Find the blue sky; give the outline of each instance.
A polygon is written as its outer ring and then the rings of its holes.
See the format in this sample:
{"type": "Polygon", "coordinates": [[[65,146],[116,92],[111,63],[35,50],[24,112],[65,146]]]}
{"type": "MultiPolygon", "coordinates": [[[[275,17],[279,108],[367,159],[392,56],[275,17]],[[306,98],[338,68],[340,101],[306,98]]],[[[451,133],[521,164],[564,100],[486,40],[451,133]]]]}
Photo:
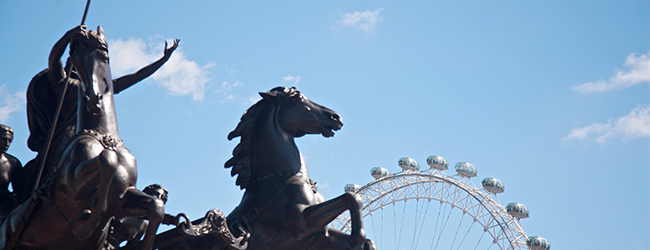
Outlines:
{"type": "MultiPolygon", "coordinates": [[[[556,249],[648,249],[650,235],[649,176],[650,101],[649,1],[399,1],[94,1],[86,22],[89,28],[104,27],[108,40],[114,78],[132,72],[162,56],[163,41],[179,38],[182,42],[170,61],[157,74],[116,96],[120,135],[139,162],[139,188],[158,182],[170,190],[167,213],[184,212],[196,219],[213,207],[228,212],[238,204],[241,193],[223,166],[237,142],[225,139],[246,109],[259,98],[257,94],[278,86],[295,86],[311,99],[340,113],[345,125],[333,139],[310,135],[297,140],[313,179],[327,199],[340,195],[346,183],[364,184],[372,180],[368,170],[378,165],[397,173],[397,159],[408,155],[423,164],[428,155],[442,155],[452,164],[462,161],[472,162],[479,170],[475,183],[486,177],[497,177],[508,187],[498,198],[504,203],[517,200],[531,209],[531,217],[520,222],[528,234],[546,237],[556,249]]],[[[86,1],[4,1],[0,3],[0,122],[16,129],[15,142],[8,151],[25,163],[35,155],[25,146],[28,135],[24,94],[30,79],[46,66],[51,46],[67,31],[80,23],[86,1]]]]}

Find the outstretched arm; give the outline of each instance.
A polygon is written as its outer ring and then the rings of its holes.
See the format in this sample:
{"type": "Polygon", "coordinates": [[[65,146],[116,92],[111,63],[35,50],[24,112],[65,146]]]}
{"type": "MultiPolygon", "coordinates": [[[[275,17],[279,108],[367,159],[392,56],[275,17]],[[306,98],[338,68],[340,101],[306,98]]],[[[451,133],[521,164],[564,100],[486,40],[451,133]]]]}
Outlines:
{"type": "Polygon", "coordinates": [[[70,30],[61,38],[56,42],[51,51],[49,56],[48,63],[48,79],[53,83],[57,83],[63,80],[66,76],[61,59],[66,48],[72,35],[76,33],[84,31],[86,26],[84,25],[80,25],[70,30]]]}
{"type": "Polygon", "coordinates": [[[115,94],[116,94],[153,74],[156,71],[165,63],[167,62],[173,52],[177,47],[180,40],[179,39],[175,39],[171,47],[167,48],[167,43],[165,40],[165,45],[164,56],[155,62],[141,69],[135,73],[123,76],[117,79],[113,80],[114,86],[114,90],[115,94]]]}

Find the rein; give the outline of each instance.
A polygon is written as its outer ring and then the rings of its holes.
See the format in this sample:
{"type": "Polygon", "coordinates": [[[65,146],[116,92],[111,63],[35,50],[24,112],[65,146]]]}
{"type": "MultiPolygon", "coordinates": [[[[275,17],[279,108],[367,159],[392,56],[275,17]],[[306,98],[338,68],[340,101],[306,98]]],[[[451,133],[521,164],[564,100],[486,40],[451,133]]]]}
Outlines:
{"type": "MultiPolygon", "coordinates": [[[[284,171],[282,172],[269,174],[256,178],[250,182],[250,187],[253,187],[258,184],[263,184],[268,182],[282,180],[280,181],[285,181],[295,176],[300,175],[304,181],[308,183],[311,187],[314,193],[318,192],[317,191],[317,189],[316,182],[312,180],[314,179],[309,178],[305,179],[300,171],[284,171]]],[[[285,186],[287,185],[286,183],[285,186]]]]}
{"type": "Polygon", "coordinates": [[[300,172],[298,171],[284,171],[282,172],[269,174],[259,177],[250,181],[250,186],[254,186],[257,184],[261,184],[272,181],[277,180],[282,180],[285,176],[287,180],[288,179],[298,174],[300,172]]]}

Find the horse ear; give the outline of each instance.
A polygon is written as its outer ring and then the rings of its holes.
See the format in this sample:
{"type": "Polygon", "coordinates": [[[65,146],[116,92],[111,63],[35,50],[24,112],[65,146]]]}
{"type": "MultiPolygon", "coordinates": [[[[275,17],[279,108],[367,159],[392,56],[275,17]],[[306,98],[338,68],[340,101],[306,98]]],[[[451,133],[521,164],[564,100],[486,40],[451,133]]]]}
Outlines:
{"type": "Polygon", "coordinates": [[[105,40],[106,38],[105,34],[102,27],[100,26],[97,27],[97,32],[101,38],[105,40]]]}
{"type": "Polygon", "coordinates": [[[264,99],[269,99],[273,97],[274,97],[274,96],[266,92],[259,92],[259,95],[264,99]]]}

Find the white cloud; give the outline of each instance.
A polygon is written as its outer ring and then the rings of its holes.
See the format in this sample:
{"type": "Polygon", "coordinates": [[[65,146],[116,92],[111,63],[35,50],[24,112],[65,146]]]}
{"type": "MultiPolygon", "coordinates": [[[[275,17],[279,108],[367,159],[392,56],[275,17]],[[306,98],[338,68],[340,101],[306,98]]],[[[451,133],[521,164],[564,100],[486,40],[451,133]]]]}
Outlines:
{"type": "Polygon", "coordinates": [[[356,11],[354,12],[341,14],[341,17],[332,28],[334,30],[349,28],[353,29],[360,30],[366,33],[374,33],[379,22],[383,21],[383,17],[379,15],[383,8],[380,8],[374,11],[367,10],[363,12],[356,11]]]}
{"type": "Polygon", "coordinates": [[[644,54],[637,57],[634,53],[627,56],[624,64],[625,70],[616,70],[615,74],[606,81],[591,82],[576,86],[572,86],[572,90],[580,92],[601,92],[610,90],[630,87],[645,82],[650,82],[650,51],[648,54],[644,54]]]}
{"type": "Polygon", "coordinates": [[[235,83],[229,83],[228,81],[224,81],[219,87],[214,88],[213,94],[214,94],[220,97],[219,102],[233,102],[240,103],[244,105],[250,105],[256,101],[252,101],[247,97],[243,97],[234,93],[234,89],[243,87],[244,83],[240,81],[235,81],[235,83]]]}
{"type": "Polygon", "coordinates": [[[0,101],[0,117],[0,122],[4,123],[8,121],[11,114],[21,109],[21,107],[25,102],[25,92],[17,92],[12,94],[5,90],[5,86],[0,84],[0,101]]]}
{"type": "MultiPolygon", "coordinates": [[[[197,62],[189,60],[180,49],[177,49],[163,67],[162,67],[151,77],[157,82],[168,90],[172,95],[187,95],[192,97],[195,101],[199,101],[203,99],[205,94],[206,84],[211,80],[209,76],[209,69],[214,67],[214,63],[209,63],[205,65],[201,66],[197,62]]],[[[151,41],[147,44],[142,39],[136,38],[132,38],[127,40],[118,39],[109,41],[109,49],[111,61],[111,68],[114,78],[134,72],[147,65],[157,60],[161,57],[164,50],[162,43],[155,43],[151,41]]]]}
{"type": "Polygon", "coordinates": [[[615,121],[610,121],[607,123],[600,123],[596,122],[588,126],[579,128],[573,128],[569,135],[565,136],[563,140],[585,140],[590,139],[604,145],[608,140],[616,138],[626,140],[630,140],[638,138],[650,138],[650,106],[640,107],[642,106],[635,108],[629,113],[615,121]]]}
{"type": "Polygon", "coordinates": [[[324,191],[326,190],[328,191],[332,190],[332,188],[331,186],[328,182],[324,181],[322,182],[318,182],[317,184],[317,188],[324,191]]]}
{"type": "Polygon", "coordinates": [[[302,78],[301,76],[294,76],[288,75],[284,77],[283,76],[283,81],[288,82],[293,82],[294,84],[298,84],[299,81],[303,79],[302,78]]]}
{"type": "Polygon", "coordinates": [[[228,92],[234,88],[235,87],[240,87],[244,86],[244,83],[239,81],[234,82],[236,83],[230,84],[229,82],[225,81],[224,81],[221,86],[217,91],[218,92],[228,92]]]}

